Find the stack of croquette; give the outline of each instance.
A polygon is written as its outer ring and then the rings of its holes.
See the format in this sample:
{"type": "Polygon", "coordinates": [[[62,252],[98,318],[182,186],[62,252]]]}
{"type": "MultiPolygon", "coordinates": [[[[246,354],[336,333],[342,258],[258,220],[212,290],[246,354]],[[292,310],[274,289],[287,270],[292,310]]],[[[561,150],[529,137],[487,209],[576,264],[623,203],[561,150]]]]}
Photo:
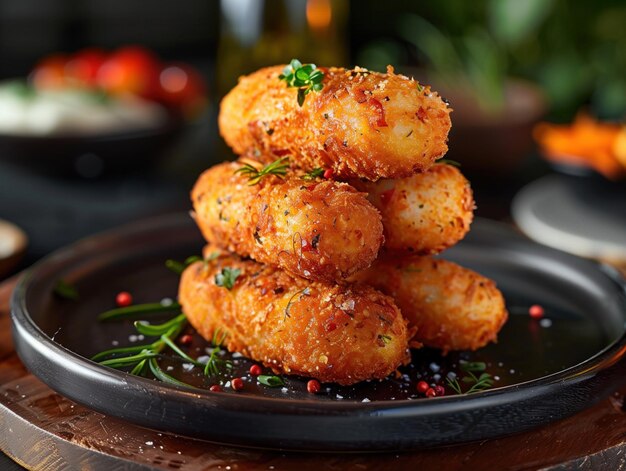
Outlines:
{"type": "Polygon", "coordinates": [[[439,161],[447,150],[447,137],[451,124],[449,107],[431,88],[392,71],[377,73],[364,69],[318,68],[293,61],[289,65],[266,68],[240,79],[239,84],[222,100],[219,119],[220,133],[240,159],[212,167],[201,175],[191,193],[195,219],[207,242],[203,260],[188,267],[182,275],[179,299],[191,324],[208,340],[219,330],[225,335],[225,346],[273,369],[277,373],[294,374],[343,385],[387,377],[409,359],[409,349],[424,345],[444,350],[475,350],[494,340],[507,317],[504,301],[493,281],[453,263],[432,257],[465,237],[473,217],[474,202],[469,184],[457,168],[439,161]]]}

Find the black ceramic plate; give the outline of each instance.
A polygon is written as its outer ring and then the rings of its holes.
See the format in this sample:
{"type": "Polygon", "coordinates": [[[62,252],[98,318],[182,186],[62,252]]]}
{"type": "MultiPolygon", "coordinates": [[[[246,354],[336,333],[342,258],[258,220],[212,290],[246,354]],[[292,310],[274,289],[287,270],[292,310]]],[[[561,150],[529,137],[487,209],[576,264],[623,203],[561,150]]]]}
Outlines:
{"type": "MultiPolygon", "coordinates": [[[[500,224],[478,220],[467,239],[445,256],[495,279],[505,295],[511,314],[498,342],[474,353],[455,353],[442,358],[436,351],[415,351],[412,364],[402,370],[404,376],[347,387],[326,384],[319,395],[306,393],[306,378],[286,378],[285,388],[267,388],[246,374],[251,362],[234,354],[235,375],[245,377],[244,391],[213,393],[205,389],[219,379],[204,377],[198,367],[190,371],[173,358],[162,360],[162,366],[172,375],[201,389],[180,388],[104,367],[86,359],[100,350],[132,343],[133,325],[128,321],[103,324],[96,321],[97,314],[112,307],[114,295],[121,290],[131,291],[138,303],[176,296],[177,277],[162,265],[167,258],[181,259],[200,252],[202,241],[188,215],[142,223],[80,242],[45,259],[22,278],[12,298],[13,330],[16,349],[27,367],[56,391],[91,408],[148,427],[229,444],[286,449],[337,451],[342,450],[395,450],[483,439],[519,432],[573,414],[608,394],[624,376],[626,302],[623,281],[612,272],[598,265],[527,241],[500,224]],[[493,389],[469,395],[455,395],[449,387],[446,396],[429,399],[417,395],[415,384],[419,379],[442,384],[449,371],[457,371],[460,359],[485,362],[496,384],[493,389]],[[57,299],[52,289],[60,278],[75,284],[80,294],[79,301],[57,299]],[[533,304],[544,305],[546,315],[542,321],[530,319],[527,308],[533,304]]],[[[192,355],[201,355],[207,343],[196,337],[189,349],[192,355]]]]}

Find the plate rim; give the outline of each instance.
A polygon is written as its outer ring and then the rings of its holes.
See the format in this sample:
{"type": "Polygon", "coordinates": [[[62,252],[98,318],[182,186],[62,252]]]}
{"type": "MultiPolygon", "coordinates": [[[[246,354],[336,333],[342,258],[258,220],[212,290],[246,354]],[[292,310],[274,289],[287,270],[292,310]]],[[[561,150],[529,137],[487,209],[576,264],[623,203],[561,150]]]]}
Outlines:
{"type": "MultiPolygon", "coordinates": [[[[185,213],[172,213],[128,224],[86,237],[53,252],[36,263],[21,276],[12,294],[10,303],[12,323],[17,326],[22,334],[27,332],[29,344],[35,343],[58,356],[71,358],[74,366],[89,373],[110,381],[122,382],[129,386],[154,389],[158,392],[162,391],[183,400],[191,395],[217,402],[219,406],[230,405],[248,413],[259,412],[259,407],[281,406],[293,407],[299,410],[299,415],[318,415],[320,411],[332,415],[348,411],[376,412],[384,414],[389,411],[405,413],[418,410],[419,414],[438,413],[440,408],[445,408],[448,413],[455,413],[474,408],[483,401],[496,402],[505,395],[505,403],[509,395],[519,391],[528,393],[534,389],[537,395],[541,389],[550,387],[565,380],[593,375],[600,370],[606,361],[616,361],[615,355],[622,350],[620,357],[625,355],[622,349],[626,344],[626,331],[595,354],[577,364],[545,376],[468,395],[452,395],[421,400],[417,399],[383,400],[364,402],[349,400],[336,401],[332,400],[315,402],[315,411],[308,411],[313,403],[305,399],[277,398],[239,394],[224,394],[201,388],[184,388],[133,375],[101,365],[76,353],[60,344],[43,332],[31,317],[26,306],[26,293],[30,281],[42,267],[59,259],[65,259],[96,241],[100,242],[112,237],[125,238],[157,226],[175,225],[181,222],[185,213]]],[[[624,315],[626,321],[626,282],[616,271],[606,270],[605,265],[538,244],[512,231],[506,224],[480,218],[475,219],[479,226],[492,226],[548,251],[588,264],[602,273],[621,290],[625,308],[624,315]]]]}

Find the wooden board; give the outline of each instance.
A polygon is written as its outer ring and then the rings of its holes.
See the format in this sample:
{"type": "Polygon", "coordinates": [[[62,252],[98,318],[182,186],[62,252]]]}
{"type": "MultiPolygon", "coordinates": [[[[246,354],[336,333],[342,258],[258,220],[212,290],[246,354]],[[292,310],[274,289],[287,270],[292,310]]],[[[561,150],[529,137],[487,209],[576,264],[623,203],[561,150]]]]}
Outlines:
{"type": "Polygon", "coordinates": [[[296,470],[345,469],[372,470],[431,469],[441,471],[468,469],[604,469],[619,470],[626,469],[626,417],[623,405],[626,386],[593,408],[573,417],[529,433],[471,444],[406,453],[368,454],[326,454],[284,453],[228,447],[141,428],[89,410],[57,394],[26,371],[14,352],[10,334],[9,296],[15,282],[9,281],[0,285],[0,449],[28,469],[43,470],[73,469],[140,470],[147,469],[197,471],[202,470],[296,470]]]}

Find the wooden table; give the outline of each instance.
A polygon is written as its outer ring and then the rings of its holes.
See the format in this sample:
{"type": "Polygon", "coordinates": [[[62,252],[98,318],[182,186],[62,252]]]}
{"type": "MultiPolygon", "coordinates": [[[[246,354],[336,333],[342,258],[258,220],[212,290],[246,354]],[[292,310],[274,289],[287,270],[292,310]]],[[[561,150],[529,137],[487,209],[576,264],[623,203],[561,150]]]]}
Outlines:
{"type": "Polygon", "coordinates": [[[10,280],[0,285],[0,449],[28,469],[45,470],[70,469],[125,470],[130,469],[187,470],[343,470],[416,469],[444,471],[464,469],[494,470],[557,469],[626,469],[626,418],[623,404],[626,387],[592,408],[573,417],[528,433],[466,445],[405,453],[367,454],[326,454],[284,453],[228,447],[141,428],[89,410],[57,394],[25,370],[14,351],[10,333],[10,322],[8,300],[16,280],[10,280]]]}

